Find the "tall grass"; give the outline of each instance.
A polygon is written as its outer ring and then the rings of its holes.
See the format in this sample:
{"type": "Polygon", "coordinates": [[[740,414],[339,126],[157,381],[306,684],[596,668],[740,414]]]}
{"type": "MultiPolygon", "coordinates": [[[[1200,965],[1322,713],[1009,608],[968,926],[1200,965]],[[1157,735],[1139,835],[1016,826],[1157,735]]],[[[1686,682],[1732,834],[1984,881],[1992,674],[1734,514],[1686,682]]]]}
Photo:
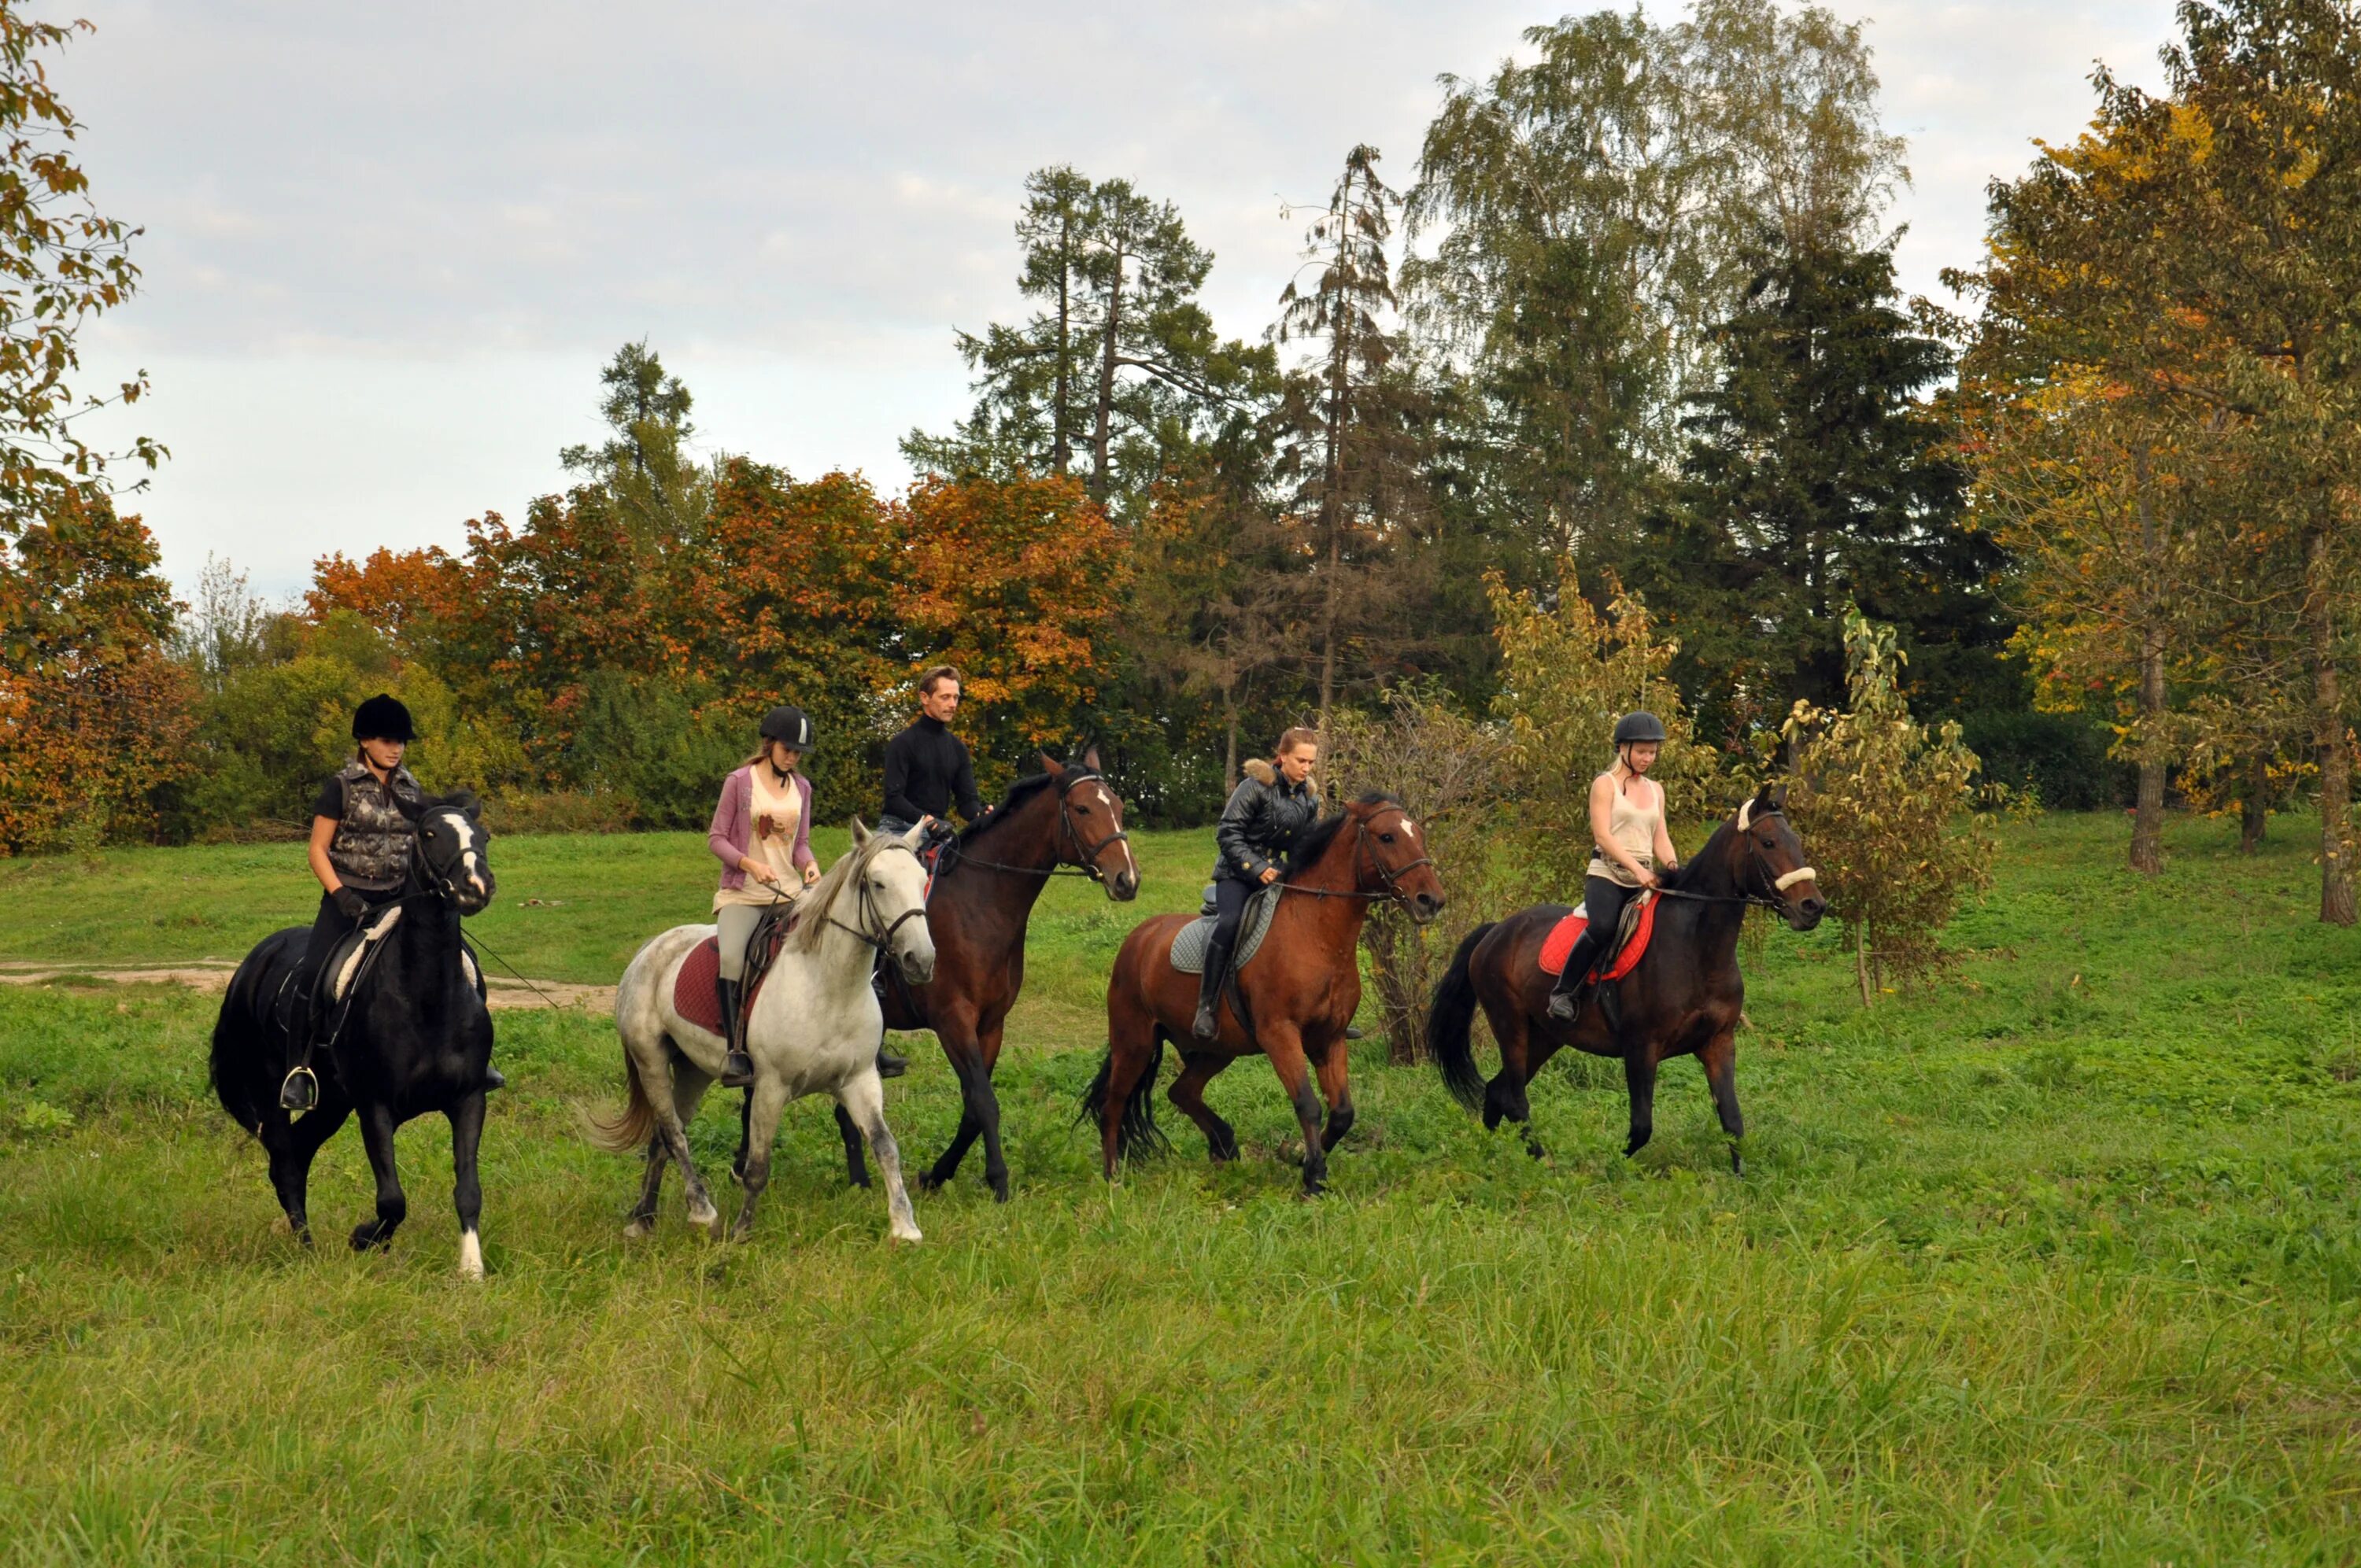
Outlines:
{"type": "MultiPolygon", "coordinates": [[[[1695,1069],[1668,1070],[1655,1146],[1623,1161],[1619,1075],[1573,1062],[1533,1089],[1543,1161],[1466,1118],[1428,1075],[1356,1059],[1360,1120],[1321,1203],[1295,1199],[1290,1117],[1267,1068],[1245,1061],[1213,1088],[1246,1158],[1214,1168],[1176,1116],[1182,1154],[1101,1184],[1071,1108],[1095,1064],[1095,986],[1132,919],[1088,885],[1051,889],[1001,1081],[1017,1199],[995,1207],[975,1176],[919,1203],[924,1246],[891,1248],[879,1198],[845,1190],[825,1107],[796,1106],[755,1242],[732,1249],[684,1230],[675,1185],[656,1238],[620,1240],[635,1172],[576,1135],[577,1111],[616,1091],[611,1026],[582,1014],[502,1014],[498,1055],[516,1086],[496,1104],[485,1148],[487,1282],[457,1282],[444,1134],[421,1123],[400,1140],[413,1218],[388,1254],[302,1253],[283,1234],[256,1148],[203,1100],[204,998],[150,987],[0,988],[0,1541],[5,1561],[499,1561],[1749,1563],[2332,1563],[2361,1553],[2361,1179],[2355,1173],[2361,938],[2310,925],[2301,850],[2242,861],[2213,824],[2181,824],[2160,883],[2118,873],[2119,822],[2055,818],[2008,838],[1995,895],[1955,928],[1956,982],[1860,1010],[1832,937],[1768,936],[1740,1054],[1751,1175],[1730,1179],[1695,1069]]],[[[45,917],[140,950],[91,911],[128,875],[236,919],[236,849],[110,859],[96,873],[48,872],[46,916],[0,895],[0,953],[45,917]]],[[[502,903],[658,884],[650,840],[504,841],[502,903]]],[[[930,1046],[888,1107],[905,1150],[931,1157],[957,1122],[957,1096],[930,1046]]],[[[349,1133],[322,1157],[313,1207],[324,1236],[367,1206],[366,1166],[349,1133]]],[[[1146,836],[1158,905],[1192,898],[1202,836],[1146,836]]],[[[718,1104],[693,1133],[718,1177],[736,1131],[718,1104]]],[[[693,911],[638,910],[642,933],[693,911]]]]}

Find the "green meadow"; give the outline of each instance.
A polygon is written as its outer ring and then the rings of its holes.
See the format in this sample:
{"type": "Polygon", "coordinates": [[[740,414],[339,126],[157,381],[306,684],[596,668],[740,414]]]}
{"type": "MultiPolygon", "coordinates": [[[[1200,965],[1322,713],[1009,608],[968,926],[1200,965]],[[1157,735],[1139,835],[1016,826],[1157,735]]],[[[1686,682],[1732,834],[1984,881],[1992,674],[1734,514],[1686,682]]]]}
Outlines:
{"type": "MultiPolygon", "coordinates": [[[[1299,1200],[1289,1113],[1267,1068],[1242,1062],[1212,1089],[1246,1156],[1219,1168],[1168,1106],[1176,1151],[1104,1184],[1072,1107],[1096,1064],[1104,969],[1134,920],[1192,903],[1211,853],[1205,833],[1140,834],[1147,890],[1133,906],[1071,880],[1047,890],[1000,1079],[1016,1201],[991,1203],[976,1157],[954,1189],[917,1198],[923,1245],[889,1245],[881,1197],[847,1190],[826,1105],[793,1106],[755,1240],[732,1247],[684,1226],[675,1179],[655,1237],[622,1240],[637,1166],[589,1146],[580,1119],[620,1103],[611,1022],[585,1011],[501,1013],[497,1054],[513,1086],[495,1101],[484,1147],[486,1281],[458,1281],[445,1133],[421,1122],[400,1137],[412,1219],[388,1252],[357,1257],[334,1241],[369,1204],[357,1135],[341,1133],[314,1170],[315,1253],[285,1234],[256,1147],[211,1103],[203,1066],[214,997],[87,979],[0,990],[0,1562],[1147,1563],[2341,1563],[2361,1559],[2361,938],[2312,922],[2317,873],[2297,818],[2246,860],[2228,824],[2176,821],[2162,878],[2123,872],[2123,818],[2056,817],[2005,830],[1995,889],[1953,927],[1951,977],[1861,1009],[1839,933],[1771,930],[1748,953],[1751,1026],[1740,1037],[1749,1175],[1733,1179],[1695,1065],[1667,1068],[1653,1146],[1626,1161],[1620,1070],[1562,1058],[1532,1091],[1543,1160],[1458,1110],[1432,1073],[1356,1058],[1358,1121],[1320,1202],[1299,1200]]],[[[313,905],[295,848],[222,846],[0,864],[0,959],[112,966],[234,958],[313,905]]],[[[711,865],[694,835],[498,841],[499,903],[472,926],[486,947],[533,977],[610,983],[640,939],[706,910],[711,865]]],[[[939,1151],[959,1108],[941,1055],[923,1037],[888,1112],[913,1164],[939,1151]]],[[[708,1106],[694,1139],[725,1201],[735,1100],[708,1106]]]]}

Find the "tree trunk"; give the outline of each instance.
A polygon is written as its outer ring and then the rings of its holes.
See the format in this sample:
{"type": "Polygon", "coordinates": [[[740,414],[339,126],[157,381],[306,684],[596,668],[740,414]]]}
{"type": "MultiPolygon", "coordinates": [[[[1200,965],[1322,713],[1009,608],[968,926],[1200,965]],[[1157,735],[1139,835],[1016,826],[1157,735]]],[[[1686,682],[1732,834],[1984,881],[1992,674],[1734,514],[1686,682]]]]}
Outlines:
{"type": "Polygon", "coordinates": [[[2309,660],[2312,680],[2313,739],[2321,777],[2322,887],[2319,920],[2339,926],[2352,926],[2356,918],[2356,891],[2345,842],[2350,795],[2350,756],[2342,706],[2340,672],[2336,661],[2336,630],[2326,528],[2315,527],[2307,543],[2305,619],[2310,638],[2309,660]]]}
{"type": "Polygon", "coordinates": [[[2164,673],[2165,638],[2161,622],[2161,536],[2150,493],[2148,455],[2146,444],[2135,442],[2131,450],[2135,506],[2141,536],[2144,582],[2140,635],[2138,707],[2141,728],[2134,828],[2129,853],[2130,868],[2140,874],[2154,875],[2164,869],[2161,843],[2165,771],[2157,731],[2163,715],[2166,694],[2164,673]]]}
{"type": "Polygon", "coordinates": [[[1226,736],[1224,780],[1224,796],[1235,791],[1240,779],[1238,751],[1239,729],[1236,702],[1233,692],[1225,688],[1224,695],[1226,736]]]}
{"type": "Polygon", "coordinates": [[[2268,756],[2259,750],[2248,760],[2246,780],[2241,794],[2241,830],[2240,850],[2243,854],[2253,855],[2258,853],[2266,836],[2268,827],[2269,782],[2268,756]]]}
{"type": "Polygon", "coordinates": [[[1856,929],[1856,970],[1861,1003],[1865,1010],[1873,1004],[1873,995],[1869,970],[1869,922],[1864,918],[1856,929]]]}
{"type": "Polygon", "coordinates": [[[1335,676],[1335,641],[1341,563],[1341,542],[1338,530],[1332,528],[1330,532],[1322,641],[1322,658],[1317,729],[1324,738],[1334,697],[1335,676]]]}
{"type": "Polygon", "coordinates": [[[1109,289],[1097,390],[1093,441],[1093,456],[1091,494],[1104,503],[1109,491],[1112,405],[1119,346],[1125,256],[1120,247],[1115,251],[1109,289]]]}
{"type": "Polygon", "coordinates": [[[1061,220],[1057,337],[1057,360],[1053,410],[1053,442],[1051,455],[1053,471],[1061,477],[1069,472],[1071,459],[1071,289],[1072,277],[1071,221],[1070,217],[1061,220]]]}

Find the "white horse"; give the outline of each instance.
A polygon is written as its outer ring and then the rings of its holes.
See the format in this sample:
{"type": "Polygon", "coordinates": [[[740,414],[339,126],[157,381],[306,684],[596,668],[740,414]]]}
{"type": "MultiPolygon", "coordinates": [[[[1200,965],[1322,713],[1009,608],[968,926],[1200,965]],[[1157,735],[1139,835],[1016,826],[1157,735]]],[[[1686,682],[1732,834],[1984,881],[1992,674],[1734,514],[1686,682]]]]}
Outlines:
{"type": "MultiPolygon", "coordinates": [[[[872,981],[874,955],[885,951],[914,987],[931,981],[936,953],[924,915],[925,872],[915,850],[917,835],[872,834],[855,819],[851,850],[798,899],[795,921],[752,1006],[745,1042],[755,1067],[742,1205],[730,1234],[744,1241],[768,1176],[777,1124],[789,1099],[828,1091],[865,1136],[886,1182],[892,1235],[899,1241],[920,1241],[900,1169],[897,1147],[885,1122],[875,1060],[884,1018],[872,981]]],[[[618,986],[616,1007],[630,1098],[623,1114],[613,1123],[593,1123],[598,1142],[620,1152],[645,1146],[645,1182],[624,1234],[636,1238],[653,1229],[666,1159],[681,1167],[691,1224],[717,1228],[719,1215],[693,1158],[685,1131],[708,1087],[721,1075],[727,1048],[722,1038],[675,1010],[675,981],[687,955],[717,931],[710,924],[676,927],[653,938],[635,956],[618,986]]]]}

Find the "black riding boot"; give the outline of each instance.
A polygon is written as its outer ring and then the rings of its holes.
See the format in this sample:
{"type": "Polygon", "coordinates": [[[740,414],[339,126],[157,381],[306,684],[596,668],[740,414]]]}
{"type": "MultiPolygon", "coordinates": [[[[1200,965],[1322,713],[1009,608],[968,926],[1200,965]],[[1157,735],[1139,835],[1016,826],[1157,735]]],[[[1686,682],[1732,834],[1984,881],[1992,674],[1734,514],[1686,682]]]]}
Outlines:
{"type": "Polygon", "coordinates": [[[1217,1012],[1222,986],[1225,979],[1232,946],[1214,937],[1209,938],[1204,957],[1199,1000],[1192,1025],[1194,1038],[1210,1042],[1218,1036],[1217,1012]]]}
{"type": "Polygon", "coordinates": [[[728,1050],[720,1083],[725,1088],[751,1087],[754,1077],[754,1066],[744,1048],[741,1002],[741,982],[717,978],[716,989],[721,1014],[724,1036],[728,1050]]]}
{"type": "Polygon", "coordinates": [[[1597,960],[1596,944],[1592,942],[1590,932],[1587,929],[1575,941],[1565,966],[1554,985],[1546,1009],[1548,1017],[1570,1025],[1577,1019],[1589,992],[1588,972],[1597,960]]]}
{"type": "Polygon", "coordinates": [[[875,1067],[881,1079],[895,1078],[904,1075],[907,1067],[907,1058],[888,1052],[881,1047],[876,1055],[875,1067]]]}
{"type": "Polygon", "coordinates": [[[317,1085],[314,1074],[306,1061],[291,1069],[283,1081],[279,1099],[280,1108],[291,1113],[302,1113],[313,1108],[317,1102],[317,1085]]]}

